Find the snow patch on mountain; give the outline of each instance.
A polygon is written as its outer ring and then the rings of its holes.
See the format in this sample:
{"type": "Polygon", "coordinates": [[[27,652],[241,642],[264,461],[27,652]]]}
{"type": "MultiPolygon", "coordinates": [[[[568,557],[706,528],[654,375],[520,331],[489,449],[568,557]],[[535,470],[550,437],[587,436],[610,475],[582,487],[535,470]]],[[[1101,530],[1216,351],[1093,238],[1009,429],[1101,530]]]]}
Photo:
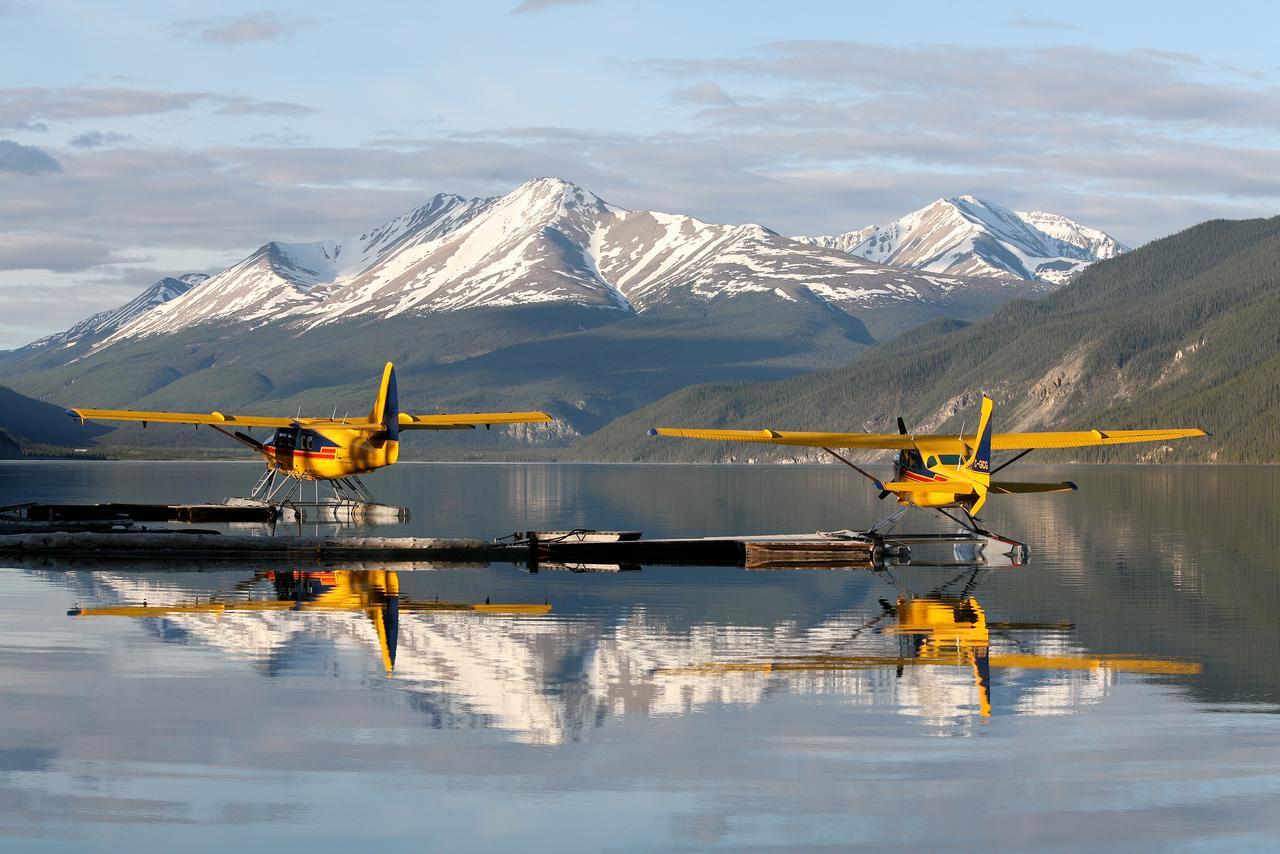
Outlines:
{"type": "Polygon", "coordinates": [[[854,256],[894,266],[960,276],[992,276],[1063,284],[1095,261],[1113,257],[1129,249],[1101,230],[1086,227],[1063,216],[1040,211],[1018,212],[970,195],[942,199],[883,226],[872,226],[834,236],[794,238],[799,241],[838,250],[854,256]]]}

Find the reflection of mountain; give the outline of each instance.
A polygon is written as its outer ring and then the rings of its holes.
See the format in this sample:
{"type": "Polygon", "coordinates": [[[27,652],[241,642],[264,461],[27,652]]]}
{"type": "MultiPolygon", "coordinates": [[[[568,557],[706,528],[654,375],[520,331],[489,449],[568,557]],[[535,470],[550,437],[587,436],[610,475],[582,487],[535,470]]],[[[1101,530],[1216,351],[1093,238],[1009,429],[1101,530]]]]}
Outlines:
{"type": "Polygon", "coordinates": [[[125,603],[82,612],[135,616],[162,640],[212,647],[252,662],[270,676],[298,667],[337,671],[337,658],[355,652],[368,668],[363,677],[410,694],[410,701],[442,728],[497,727],[517,741],[547,744],[576,740],[611,718],[683,714],[728,705],[756,705],[776,692],[827,697],[853,705],[880,707],[921,718],[934,726],[965,730],[985,713],[1043,715],[1075,712],[1104,698],[1118,665],[1087,657],[1064,626],[988,622],[981,605],[967,594],[917,597],[880,588],[895,599],[870,600],[805,623],[785,611],[767,623],[685,621],[644,603],[541,615],[497,603],[471,610],[401,594],[395,572],[254,575],[214,597],[193,598],[191,587],[159,583],[154,576],[123,573],[67,574],[72,584],[99,601],[125,603]]]}

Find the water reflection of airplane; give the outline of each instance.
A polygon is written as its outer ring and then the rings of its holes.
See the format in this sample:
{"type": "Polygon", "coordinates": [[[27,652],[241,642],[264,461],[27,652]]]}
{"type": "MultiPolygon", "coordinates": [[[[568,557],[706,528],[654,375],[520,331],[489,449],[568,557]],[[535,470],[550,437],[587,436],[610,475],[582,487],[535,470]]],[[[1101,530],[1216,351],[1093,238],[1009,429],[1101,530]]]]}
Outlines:
{"type": "Polygon", "coordinates": [[[172,605],[120,605],[86,608],[77,606],[67,612],[69,616],[167,617],[182,614],[218,614],[233,612],[296,611],[307,612],[364,612],[375,628],[385,672],[393,673],[399,630],[399,619],[402,612],[472,612],[480,614],[523,615],[544,615],[551,611],[550,604],[502,603],[469,603],[409,600],[400,596],[398,572],[385,570],[333,570],[323,571],[260,572],[236,585],[238,591],[249,593],[255,584],[264,580],[272,582],[276,598],[196,601],[172,605]]]}
{"type": "Polygon", "coordinates": [[[967,668],[971,671],[981,717],[989,717],[992,708],[991,677],[992,669],[1043,670],[1090,670],[1173,675],[1194,675],[1201,671],[1200,663],[1177,660],[1078,654],[1047,655],[1031,652],[1014,634],[1021,632],[1067,631],[1075,627],[1067,622],[994,622],[987,619],[986,612],[972,593],[982,569],[974,569],[920,596],[901,590],[895,602],[881,599],[882,612],[861,625],[842,646],[867,630],[899,638],[898,654],[841,654],[836,647],[820,652],[738,662],[712,662],[658,671],[668,675],[866,670],[893,667],[900,678],[908,668],[934,666],[967,668]],[[1009,642],[1013,650],[992,652],[993,637],[1009,642]],[[963,590],[949,594],[947,587],[964,579],[963,590]]]}

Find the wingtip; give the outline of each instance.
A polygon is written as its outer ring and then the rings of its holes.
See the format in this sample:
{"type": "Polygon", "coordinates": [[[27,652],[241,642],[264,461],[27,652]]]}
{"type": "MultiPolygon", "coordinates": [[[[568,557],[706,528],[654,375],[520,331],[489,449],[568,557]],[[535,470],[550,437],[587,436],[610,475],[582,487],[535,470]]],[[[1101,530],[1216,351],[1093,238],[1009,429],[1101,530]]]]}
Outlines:
{"type": "Polygon", "coordinates": [[[1066,482],[1066,485],[1069,486],[1072,491],[1078,491],[1079,487],[1073,482],[1066,482]]]}
{"type": "Polygon", "coordinates": [[[660,435],[656,427],[652,427],[647,430],[647,435],[651,437],[655,437],[660,435]]]}

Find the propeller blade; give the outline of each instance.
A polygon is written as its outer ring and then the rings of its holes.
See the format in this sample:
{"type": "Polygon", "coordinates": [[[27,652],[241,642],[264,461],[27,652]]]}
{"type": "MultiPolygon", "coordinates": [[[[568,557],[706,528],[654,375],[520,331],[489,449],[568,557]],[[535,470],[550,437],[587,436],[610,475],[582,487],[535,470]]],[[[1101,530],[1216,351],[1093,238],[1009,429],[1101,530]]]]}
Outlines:
{"type": "Polygon", "coordinates": [[[900,435],[908,435],[908,431],[903,418],[900,415],[897,419],[897,424],[900,435]]]}
{"type": "Polygon", "coordinates": [[[892,494],[889,490],[882,490],[879,494],[877,499],[882,500],[892,494]]]}

